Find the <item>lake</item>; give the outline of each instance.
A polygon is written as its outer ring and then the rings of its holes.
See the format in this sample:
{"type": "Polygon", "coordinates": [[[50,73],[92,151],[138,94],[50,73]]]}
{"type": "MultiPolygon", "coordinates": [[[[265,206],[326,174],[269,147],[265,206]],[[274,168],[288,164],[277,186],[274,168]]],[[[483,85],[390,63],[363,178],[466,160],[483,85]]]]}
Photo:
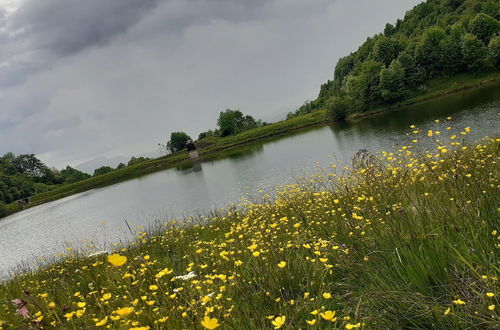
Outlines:
{"type": "Polygon", "coordinates": [[[470,125],[472,132],[465,138],[470,141],[489,135],[499,135],[500,89],[498,85],[483,88],[412,106],[403,110],[386,113],[351,123],[341,123],[305,131],[266,142],[251,145],[231,154],[224,159],[203,163],[201,172],[190,169],[170,169],[103,188],[92,190],[32,208],[0,220],[0,272],[4,277],[21,262],[33,264],[48,256],[65,252],[68,247],[84,248],[95,242],[101,248],[110,249],[115,242],[126,240],[130,235],[126,222],[134,229],[138,225],[146,227],[169,218],[195,214],[239,201],[242,197],[255,198],[260,190],[271,191],[275,186],[293,182],[295,177],[305,172],[315,171],[316,164],[327,166],[333,161],[342,166],[351,164],[351,155],[363,147],[371,152],[388,151],[408,143],[410,137],[404,135],[412,131],[408,128],[412,123],[425,132],[429,129],[442,131],[442,141],[447,140],[447,125],[460,130],[470,125]],[[449,115],[452,119],[446,120],[449,115]]]}

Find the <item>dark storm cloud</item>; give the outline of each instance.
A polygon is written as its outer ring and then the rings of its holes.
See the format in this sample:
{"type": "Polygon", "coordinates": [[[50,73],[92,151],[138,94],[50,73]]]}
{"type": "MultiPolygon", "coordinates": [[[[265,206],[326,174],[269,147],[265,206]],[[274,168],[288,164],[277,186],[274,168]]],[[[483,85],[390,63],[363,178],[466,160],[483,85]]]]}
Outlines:
{"type": "Polygon", "coordinates": [[[147,13],[156,6],[158,0],[32,0],[24,5],[13,17],[11,28],[22,32],[22,36],[28,38],[34,48],[44,49],[59,55],[70,55],[91,46],[105,44],[117,36],[124,33],[147,13]]]}
{"type": "Polygon", "coordinates": [[[382,30],[386,22],[393,22],[420,0],[70,0],[28,0],[14,13],[0,12],[0,152],[37,153],[48,165],[60,167],[85,163],[96,165],[95,159],[120,159],[153,151],[158,142],[165,143],[171,131],[184,130],[194,137],[200,132],[214,127],[218,113],[227,107],[237,108],[258,118],[269,118],[278,112],[290,111],[304,102],[317,96],[320,84],[332,77],[333,68],[338,58],[354,50],[369,36],[382,30]]]}

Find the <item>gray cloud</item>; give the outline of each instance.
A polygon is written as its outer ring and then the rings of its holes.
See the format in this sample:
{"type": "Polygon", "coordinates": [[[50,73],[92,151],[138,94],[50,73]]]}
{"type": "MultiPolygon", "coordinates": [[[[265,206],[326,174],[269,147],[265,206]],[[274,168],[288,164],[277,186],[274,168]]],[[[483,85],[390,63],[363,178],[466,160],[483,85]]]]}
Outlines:
{"type": "Polygon", "coordinates": [[[395,21],[420,0],[260,0],[256,1],[202,0],[84,0],[31,0],[12,16],[0,15],[0,40],[5,42],[0,54],[0,153],[8,151],[37,153],[47,164],[59,167],[91,162],[95,159],[116,159],[154,150],[158,142],[165,142],[172,130],[184,130],[193,136],[204,130],[214,127],[218,112],[227,107],[238,108],[257,117],[272,117],[273,113],[291,110],[317,95],[320,84],[332,77],[333,68],[337,59],[353,50],[370,35],[382,30],[386,22],[395,21]]]}
{"type": "Polygon", "coordinates": [[[45,49],[58,55],[71,55],[93,45],[102,45],[108,42],[118,35],[122,34],[139,21],[142,17],[156,6],[158,0],[32,0],[24,5],[14,16],[11,23],[11,29],[22,31],[23,36],[30,40],[35,48],[45,49]]]}

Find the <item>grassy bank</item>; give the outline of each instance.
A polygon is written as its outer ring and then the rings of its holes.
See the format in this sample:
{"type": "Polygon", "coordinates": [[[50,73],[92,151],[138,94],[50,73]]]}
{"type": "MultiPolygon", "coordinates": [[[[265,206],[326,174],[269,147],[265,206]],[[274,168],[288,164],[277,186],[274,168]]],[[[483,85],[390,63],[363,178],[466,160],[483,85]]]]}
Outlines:
{"type": "MultiPolygon", "coordinates": [[[[60,187],[50,191],[36,195],[30,198],[30,204],[26,205],[11,204],[7,206],[7,214],[11,214],[21,210],[92,189],[103,187],[165,169],[189,165],[187,153],[184,151],[134,165],[103,175],[60,187]]],[[[203,146],[199,151],[201,159],[205,161],[222,158],[228,154],[252,143],[258,143],[304,129],[327,124],[326,110],[319,110],[311,113],[267,126],[250,130],[237,135],[223,138],[210,138],[199,142],[203,146]]],[[[414,104],[432,99],[491,84],[498,84],[500,73],[479,76],[475,75],[462,75],[434,80],[428,83],[424,93],[415,94],[405,102],[396,106],[376,109],[368,112],[350,115],[349,120],[355,120],[389,111],[402,109],[407,105],[414,104]]]]}
{"type": "Polygon", "coordinates": [[[297,184],[280,188],[275,200],[264,197],[260,202],[243,201],[235,208],[223,209],[204,219],[187,219],[187,224],[181,227],[170,221],[154,232],[139,231],[135,243],[116,249],[115,254],[88,257],[73,253],[56,263],[33,273],[21,274],[0,285],[0,328],[49,327],[78,329],[109,326],[113,328],[212,329],[218,326],[223,329],[372,328],[390,329],[405,328],[495,328],[499,326],[499,223],[500,178],[499,155],[500,139],[490,139],[474,146],[464,146],[460,140],[470,129],[452,131],[452,139],[411,128],[407,146],[393,152],[384,152],[368,167],[337,173],[334,166],[310,177],[299,178],[297,184]],[[423,152],[415,141],[435,138],[436,149],[423,152]]]}

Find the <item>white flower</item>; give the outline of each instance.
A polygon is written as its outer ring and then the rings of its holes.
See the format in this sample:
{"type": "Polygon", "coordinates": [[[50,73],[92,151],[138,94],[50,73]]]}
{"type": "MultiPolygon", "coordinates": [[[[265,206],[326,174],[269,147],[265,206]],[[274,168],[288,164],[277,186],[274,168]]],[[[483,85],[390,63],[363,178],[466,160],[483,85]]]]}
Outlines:
{"type": "Polygon", "coordinates": [[[105,250],[100,250],[102,251],[97,251],[92,253],[87,256],[89,257],[99,256],[102,255],[107,254],[109,253],[105,250]]]}
{"type": "Polygon", "coordinates": [[[196,274],[192,271],[187,274],[179,276],[176,276],[175,279],[186,280],[188,280],[192,278],[196,277],[196,274]]]}

